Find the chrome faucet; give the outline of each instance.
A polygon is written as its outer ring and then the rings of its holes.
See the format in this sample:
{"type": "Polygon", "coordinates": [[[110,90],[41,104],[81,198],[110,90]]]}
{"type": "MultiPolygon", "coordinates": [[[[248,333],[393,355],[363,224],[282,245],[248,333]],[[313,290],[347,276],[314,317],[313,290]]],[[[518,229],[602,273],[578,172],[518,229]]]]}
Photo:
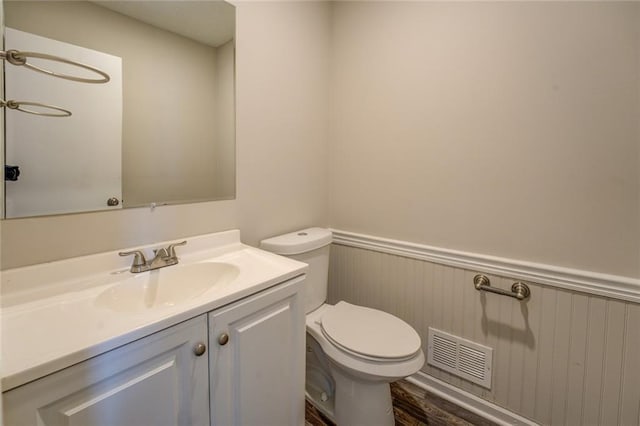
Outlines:
{"type": "Polygon", "coordinates": [[[147,261],[144,254],[141,250],[135,250],[127,252],[120,252],[119,256],[126,256],[133,255],[134,259],[131,267],[130,272],[134,273],[138,273],[156,269],[177,264],[178,262],[178,258],[176,254],[175,247],[178,246],[186,245],[187,241],[186,240],[181,242],[171,244],[166,248],[154,249],[154,257],[151,261],[147,261]]]}

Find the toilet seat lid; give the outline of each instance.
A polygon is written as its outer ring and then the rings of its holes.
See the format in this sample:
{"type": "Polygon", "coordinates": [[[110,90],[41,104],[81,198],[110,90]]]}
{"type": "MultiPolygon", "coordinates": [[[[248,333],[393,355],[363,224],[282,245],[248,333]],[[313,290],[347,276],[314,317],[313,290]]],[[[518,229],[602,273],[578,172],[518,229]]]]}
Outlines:
{"type": "Polygon", "coordinates": [[[331,310],[322,316],[321,325],[324,335],[337,345],[357,355],[392,360],[406,359],[416,354],[421,349],[421,339],[415,330],[408,324],[402,320],[388,313],[370,308],[354,305],[341,301],[334,306],[331,310]]]}

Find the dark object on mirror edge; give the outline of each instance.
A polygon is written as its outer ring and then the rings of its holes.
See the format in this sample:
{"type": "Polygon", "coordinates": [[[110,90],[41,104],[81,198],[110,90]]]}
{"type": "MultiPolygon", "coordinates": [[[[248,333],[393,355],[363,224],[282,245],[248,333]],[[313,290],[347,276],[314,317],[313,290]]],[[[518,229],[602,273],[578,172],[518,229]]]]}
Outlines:
{"type": "Polygon", "coordinates": [[[20,174],[19,166],[13,166],[5,165],[5,181],[17,181],[20,174]]]}

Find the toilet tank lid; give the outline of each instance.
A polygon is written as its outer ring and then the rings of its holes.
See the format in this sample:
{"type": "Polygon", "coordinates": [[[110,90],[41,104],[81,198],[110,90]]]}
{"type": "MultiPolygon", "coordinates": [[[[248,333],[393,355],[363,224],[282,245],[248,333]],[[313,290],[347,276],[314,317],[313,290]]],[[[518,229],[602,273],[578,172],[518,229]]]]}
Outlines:
{"type": "Polygon", "coordinates": [[[313,227],[263,240],[260,242],[260,248],[281,255],[290,255],[299,254],[314,250],[325,246],[331,243],[332,239],[332,234],[329,229],[313,227]]]}

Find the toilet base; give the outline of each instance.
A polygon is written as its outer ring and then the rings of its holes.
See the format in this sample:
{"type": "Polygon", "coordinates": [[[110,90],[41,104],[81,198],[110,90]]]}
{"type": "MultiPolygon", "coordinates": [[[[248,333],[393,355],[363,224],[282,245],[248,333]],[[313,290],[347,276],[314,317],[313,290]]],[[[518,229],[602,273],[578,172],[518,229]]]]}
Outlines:
{"type": "Polygon", "coordinates": [[[328,360],[318,343],[311,335],[307,334],[306,375],[306,399],[323,414],[340,426],[394,426],[394,420],[389,382],[385,380],[370,380],[347,372],[339,365],[328,360]]]}
{"type": "Polygon", "coordinates": [[[333,377],[336,383],[335,392],[335,421],[338,426],[391,426],[395,425],[392,401],[389,383],[383,381],[379,382],[361,381],[354,377],[344,374],[332,362],[333,377]]]}
{"type": "Polygon", "coordinates": [[[325,400],[323,400],[322,396],[316,392],[305,390],[305,400],[313,406],[314,408],[328,419],[335,423],[335,418],[334,407],[333,405],[334,401],[332,398],[325,400]]]}

